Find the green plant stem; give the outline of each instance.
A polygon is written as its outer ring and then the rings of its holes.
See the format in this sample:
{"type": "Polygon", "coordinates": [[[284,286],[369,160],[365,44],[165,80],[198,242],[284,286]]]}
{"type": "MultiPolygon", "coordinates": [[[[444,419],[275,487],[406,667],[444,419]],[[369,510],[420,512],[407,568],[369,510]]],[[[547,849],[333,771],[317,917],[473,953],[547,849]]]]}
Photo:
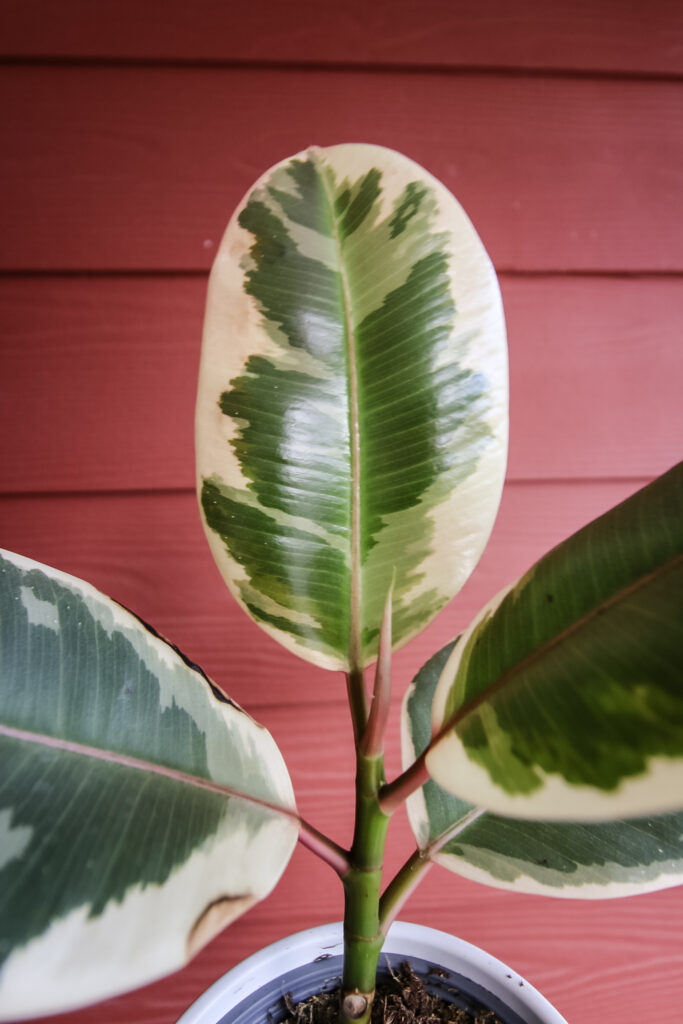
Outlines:
{"type": "Polygon", "coordinates": [[[343,1020],[364,1024],[369,1018],[374,992],[378,959],[384,940],[379,921],[379,904],[386,835],[389,816],[379,808],[378,793],[384,781],[383,756],[367,757],[358,751],[356,781],[356,814],[353,843],[350,853],[350,867],[343,880],[345,892],[343,993],[344,999],[343,1020]],[[361,1011],[348,1012],[350,996],[362,997],[356,1001],[361,1011]]]}

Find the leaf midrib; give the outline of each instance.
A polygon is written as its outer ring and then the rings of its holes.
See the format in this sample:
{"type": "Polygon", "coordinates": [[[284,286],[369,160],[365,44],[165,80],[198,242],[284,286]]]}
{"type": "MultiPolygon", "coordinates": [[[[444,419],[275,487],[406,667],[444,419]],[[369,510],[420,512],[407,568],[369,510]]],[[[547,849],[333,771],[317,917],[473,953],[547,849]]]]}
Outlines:
{"type": "Polygon", "coordinates": [[[618,590],[608,598],[600,602],[561,631],[508,669],[501,676],[455,713],[442,727],[430,743],[425,755],[430,752],[468,717],[502,690],[521,681],[521,677],[526,669],[538,662],[550,651],[558,648],[605,611],[616,604],[626,596],[636,592],[655,580],[664,576],[683,561],[683,556],[678,555],[618,590]]]}
{"type": "Polygon", "coordinates": [[[313,152],[312,159],[316,165],[327,204],[341,282],[345,329],[347,364],[349,378],[348,411],[351,463],[350,496],[351,513],[350,518],[350,592],[349,627],[349,649],[348,654],[349,670],[352,674],[362,670],[361,585],[361,528],[360,433],[357,362],[356,357],[356,339],[352,320],[350,288],[343,257],[342,242],[338,219],[334,207],[334,197],[330,191],[324,168],[320,166],[313,152]]]}
{"type": "Polygon", "coordinates": [[[225,785],[153,762],[119,752],[80,743],[62,738],[20,729],[0,723],[0,735],[12,739],[82,756],[119,767],[130,768],[144,772],[228,798],[236,798],[289,818],[298,823],[300,818],[293,810],[248,794],[225,785]]]}

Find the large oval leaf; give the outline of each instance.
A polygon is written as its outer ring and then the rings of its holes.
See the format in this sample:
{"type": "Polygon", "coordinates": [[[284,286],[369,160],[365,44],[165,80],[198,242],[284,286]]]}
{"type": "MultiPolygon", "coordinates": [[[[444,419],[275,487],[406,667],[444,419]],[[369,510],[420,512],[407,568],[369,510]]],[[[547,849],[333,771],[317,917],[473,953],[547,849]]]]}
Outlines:
{"type": "MultiPolygon", "coordinates": [[[[415,836],[422,849],[470,819],[452,840],[439,848],[432,860],[464,877],[500,888],[567,898],[611,898],[657,890],[683,883],[683,813],[598,823],[543,822],[519,820],[486,812],[472,821],[474,806],[458,798],[430,780],[408,799],[408,816],[415,836]]],[[[402,754],[406,767],[422,754],[431,739],[431,705],[438,680],[453,650],[453,642],[426,663],[415,678],[402,706],[402,754]]]]}
{"type": "Polygon", "coordinates": [[[683,466],[679,465],[550,552],[517,583],[495,599],[470,626],[445,666],[433,702],[433,728],[437,737],[425,762],[432,777],[457,796],[506,816],[555,820],[609,820],[683,808],[683,466]]]}
{"type": "Polygon", "coordinates": [[[0,763],[0,1020],[14,1020],[67,1009],[131,989],[179,967],[221,927],[268,893],[280,876],[296,843],[297,827],[289,775],[270,735],[221,694],[199,670],[129,613],[83,582],[19,556],[3,553],[0,557],[0,763]],[[287,815],[229,794],[234,788],[288,809],[287,815]]]}
{"type": "Polygon", "coordinates": [[[488,257],[462,209],[445,187],[412,161],[390,150],[368,145],[344,145],[323,149],[312,148],[271,168],[247,195],[230,222],[211,274],[197,408],[197,457],[200,500],[212,552],[232,592],[260,625],[289,648],[325,668],[355,669],[375,658],[383,605],[395,570],[393,635],[397,647],[419,631],[460,588],[479,558],[493,523],[503,481],[507,436],[507,371],[504,326],[497,282],[488,257]]]}

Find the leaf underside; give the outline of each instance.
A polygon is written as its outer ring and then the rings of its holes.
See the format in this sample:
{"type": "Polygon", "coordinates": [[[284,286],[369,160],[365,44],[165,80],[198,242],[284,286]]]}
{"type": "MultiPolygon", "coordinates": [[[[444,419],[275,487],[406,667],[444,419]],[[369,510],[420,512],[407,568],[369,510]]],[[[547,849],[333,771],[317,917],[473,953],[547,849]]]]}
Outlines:
{"type": "MultiPolygon", "coordinates": [[[[683,883],[683,812],[618,821],[585,823],[518,820],[486,812],[437,853],[435,861],[458,874],[497,887],[564,898],[609,898],[647,892],[683,883]]],[[[419,671],[403,704],[403,757],[406,765],[423,752],[431,737],[431,703],[440,676],[453,650],[453,642],[437,654],[419,671]]],[[[469,813],[474,806],[460,799],[431,780],[408,800],[409,821],[420,847],[425,847],[469,813]]]]}
{"type": "Polygon", "coordinates": [[[431,777],[461,798],[513,817],[577,820],[603,820],[679,810],[683,805],[683,515],[683,463],[565,541],[539,561],[521,580],[498,596],[468,629],[445,667],[435,695],[432,720],[434,732],[443,734],[426,759],[431,777]]]}
{"type": "Polygon", "coordinates": [[[292,650],[326,668],[354,668],[375,658],[384,601],[395,569],[394,634],[396,647],[420,630],[458,590],[475,564],[490,532],[502,487],[507,439],[507,394],[505,337],[497,282],[486,253],[458,204],[446,189],[413,162],[381,147],[353,145],[309,150],[272,168],[247,195],[229,226],[213,269],[208,299],[197,410],[197,451],[200,504],[214,556],[233,593],[259,624],[292,650]]]}
{"type": "Polygon", "coordinates": [[[270,891],[287,863],[297,836],[296,824],[290,818],[221,792],[222,787],[240,790],[255,798],[292,808],[293,800],[287,771],[270,736],[216,689],[201,672],[132,615],[82,582],[17,555],[0,556],[0,679],[2,688],[0,806],[0,1019],[19,1019],[75,1007],[133,988],[181,966],[217,930],[270,891]]]}

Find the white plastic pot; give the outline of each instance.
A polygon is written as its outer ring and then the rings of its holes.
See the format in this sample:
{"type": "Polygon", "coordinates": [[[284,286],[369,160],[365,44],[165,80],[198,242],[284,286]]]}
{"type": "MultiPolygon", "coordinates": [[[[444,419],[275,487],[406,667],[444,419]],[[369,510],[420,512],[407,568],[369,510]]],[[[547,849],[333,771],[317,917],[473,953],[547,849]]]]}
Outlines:
{"type": "MultiPolygon", "coordinates": [[[[176,1024],[265,1024],[281,1020],[285,1013],[282,997],[288,992],[296,1003],[316,992],[335,987],[340,981],[343,948],[341,923],[335,923],[303,931],[275,943],[253,955],[227,973],[206,991],[182,1016],[176,1024]]],[[[390,929],[380,960],[380,972],[388,960],[394,968],[408,959],[417,974],[424,976],[429,988],[458,1005],[471,1009],[484,1006],[495,1011],[506,1024],[568,1024],[544,997],[513,970],[478,948],[444,932],[418,925],[396,922],[390,929]]]]}

